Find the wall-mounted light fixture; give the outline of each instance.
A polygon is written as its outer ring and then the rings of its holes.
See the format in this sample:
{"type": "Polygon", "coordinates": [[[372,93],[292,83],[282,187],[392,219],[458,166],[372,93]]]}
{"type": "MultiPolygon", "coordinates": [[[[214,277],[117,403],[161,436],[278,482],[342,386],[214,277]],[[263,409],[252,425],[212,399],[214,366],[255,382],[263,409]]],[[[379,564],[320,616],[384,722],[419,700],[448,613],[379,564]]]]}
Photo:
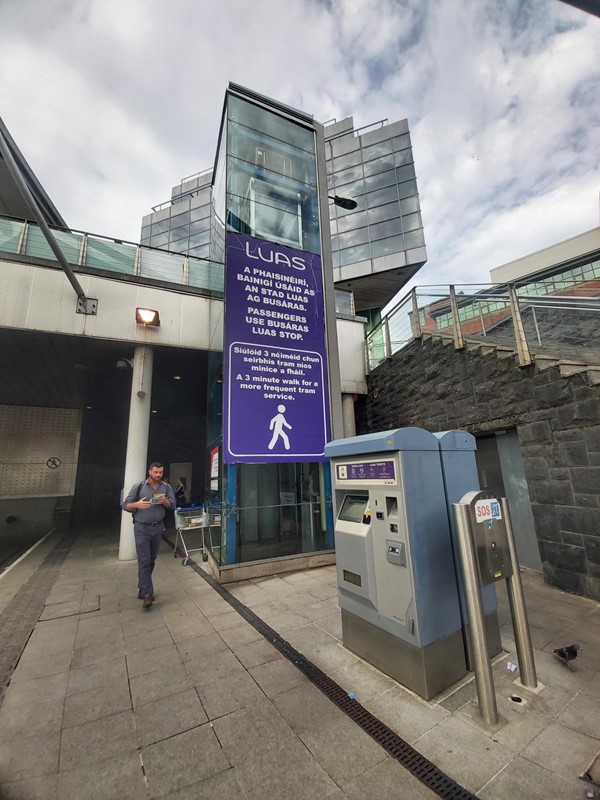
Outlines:
{"type": "Polygon", "coordinates": [[[136,323],[149,327],[156,327],[160,326],[159,312],[156,310],[146,308],[136,307],[136,323]]]}

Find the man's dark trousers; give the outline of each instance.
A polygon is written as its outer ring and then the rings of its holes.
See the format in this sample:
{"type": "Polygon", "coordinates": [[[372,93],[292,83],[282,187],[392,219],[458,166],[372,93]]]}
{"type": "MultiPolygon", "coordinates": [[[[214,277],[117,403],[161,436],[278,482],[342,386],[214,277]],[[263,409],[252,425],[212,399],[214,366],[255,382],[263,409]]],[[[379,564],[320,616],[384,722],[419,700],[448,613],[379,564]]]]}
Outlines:
{"type": "Polygon", "coordinates": [[[162,535],[165,529],[164,522],[155,523],[134,522],[134,529],[138,567],[138,584],[140,593],[145,597],[154,594],[152,579],[152,574],[159,549],[162,535]]]}

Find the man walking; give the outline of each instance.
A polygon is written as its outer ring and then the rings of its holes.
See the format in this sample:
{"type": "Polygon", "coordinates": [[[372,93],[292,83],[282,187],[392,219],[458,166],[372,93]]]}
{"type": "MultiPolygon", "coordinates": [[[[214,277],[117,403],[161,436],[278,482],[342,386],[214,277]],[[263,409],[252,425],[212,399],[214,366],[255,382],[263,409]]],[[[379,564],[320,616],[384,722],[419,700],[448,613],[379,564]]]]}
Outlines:
{"type": "Polygon", "coordinates": [[[165,509],[175,509],[176,503],[172,487],[162,480],[165,467],[160,463],[153,461],[148,470],[148,479],[133,486],[121,505],[124,510],[133,514],[135,540],[138,565],[138,598],[143,600],[143,608],[149,608],[155,600],[152,575],[164,528],[165,509]]]}

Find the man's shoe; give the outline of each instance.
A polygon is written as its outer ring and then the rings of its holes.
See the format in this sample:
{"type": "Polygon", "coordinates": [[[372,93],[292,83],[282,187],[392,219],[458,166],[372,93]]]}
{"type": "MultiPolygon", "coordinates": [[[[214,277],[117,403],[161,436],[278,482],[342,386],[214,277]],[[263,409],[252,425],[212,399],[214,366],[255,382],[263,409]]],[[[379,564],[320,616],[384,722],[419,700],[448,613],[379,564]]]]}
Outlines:
{"type": "Polygon", "coordinates": [[[154,600],[154,595],[150,594],[150,595],[145,596],[143,600],[143,608],[149,608],[152,604],[154,600]]]}
{"type": "MultiPolygon", "coordinates": [[[[146,597],[140,592],[138,592],[138,596],[137,596],[139,600],[142,600],[146,597]]],[[[151,596],[153,601],[155,600],[155,596],[153,593],[151,596]]]]}

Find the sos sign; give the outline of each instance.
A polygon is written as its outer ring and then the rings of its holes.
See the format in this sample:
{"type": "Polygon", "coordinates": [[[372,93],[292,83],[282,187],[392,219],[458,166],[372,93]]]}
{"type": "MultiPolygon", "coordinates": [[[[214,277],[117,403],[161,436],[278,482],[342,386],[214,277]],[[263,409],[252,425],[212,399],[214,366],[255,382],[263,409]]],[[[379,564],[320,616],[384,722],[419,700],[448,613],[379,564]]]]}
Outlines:
{"type": "Polygon", "coordinates": [[[497,519],[502,519],[501,505],[497,499],[483,499],[477,501],[474,506],[475,519],[477,523],[482,523],[486,521],[497,519]]]}

